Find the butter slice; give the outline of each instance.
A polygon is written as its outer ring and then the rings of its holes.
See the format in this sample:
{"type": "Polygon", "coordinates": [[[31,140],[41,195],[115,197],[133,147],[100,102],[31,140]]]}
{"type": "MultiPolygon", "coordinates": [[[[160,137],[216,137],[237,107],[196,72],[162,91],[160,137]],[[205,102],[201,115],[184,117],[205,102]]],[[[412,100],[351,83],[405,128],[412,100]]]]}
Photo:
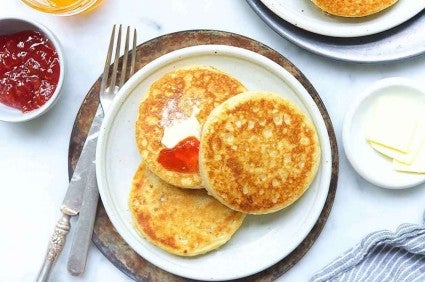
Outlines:
{"type": "Polygon", "coordinates": [[[393,168],[398,171],[407,172],[421,173],[425,173],[425,143],[423,143],[413,162],[411,164],[407,164],[400,162],[396,160],[393,160],[393,168]]]}
{"type": "Polygon", "coordinates": [[[408,153],[411,149],[412,140],[417,126],[418,117],[415,104],[411,101],[402,97],[391,95],[385,95],[380,97],[379,97],[375,106],[369,119],[370,121],[369,125],[366,129],[366,139],[371,142],[405,153],[408,153]]]}
{"type": "Polygon", "coordinates": [[[408,164],[412,163],[415,156],[415,155],[412,151],[408,153],[404,153],[400,151],[385,146],[378,143],[373,142],[369,141],[370,144],[372,148],[389,158],[394,159],[400,162],[402,162],[408,164]]]}
{"type": "Polygon", "coordinates": [[[377,151],[386,156],[390,158],[406,164],[411,164],[420,150],[422,145],[425,141],[425,122],[419,122],[413,135],[413,138],[411,142],[411,147],[409,152],[405,153],[377,143],[370,141],[370,145],[377,151]]]}

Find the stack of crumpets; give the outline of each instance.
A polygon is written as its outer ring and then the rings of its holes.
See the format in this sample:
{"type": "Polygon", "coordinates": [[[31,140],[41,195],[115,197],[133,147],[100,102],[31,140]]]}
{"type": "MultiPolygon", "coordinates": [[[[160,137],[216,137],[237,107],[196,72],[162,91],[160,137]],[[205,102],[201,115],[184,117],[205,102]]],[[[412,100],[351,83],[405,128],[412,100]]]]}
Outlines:
{"type": "Polygon", "coordinates": [[[136,142],[143,160],[133,179],[129,202],[130,209],[137,229],[148,241],[173,254],[184,256],[199,255],[217,248],[226,243],[242,224],[245,214],[230,209],[212,197],[203,189],[198,168],[198,157],[201,128],[212,110],[227,99],[247,90],[242,84],[230,75],[211,67],[197,66],[174,70],[166,74],[152,84],[145,98],[140,105],[138,118],[136,124],[136,142]]]}
{"type": "Polygon", "coordinates": [[[395,4],[398,0],[313,0],[311,1],[323,11],[329,14],[344,17],[353,17],[351,18],[368,16],[379,12],[390,7],[395,4]]]}
{"type": "Polygon", "coordinates": [[[308,188],[316,175],[320,160],[320,146],[315,127],[309,118],[291,101],[271,92],[263,91],[248,91],[236,78],[213,67],[195,66],[168,72],[152,84],[145,98],[140,104],[136,128],[136,142],[143,160],[134,176],[129,199],[129,206],[137,229],[148,241],[173,254],[184,256],[193,256],[203,254],[224,245],[241,226],[246,214],[265,214],[279,211],[298,200],[308,188]]]}

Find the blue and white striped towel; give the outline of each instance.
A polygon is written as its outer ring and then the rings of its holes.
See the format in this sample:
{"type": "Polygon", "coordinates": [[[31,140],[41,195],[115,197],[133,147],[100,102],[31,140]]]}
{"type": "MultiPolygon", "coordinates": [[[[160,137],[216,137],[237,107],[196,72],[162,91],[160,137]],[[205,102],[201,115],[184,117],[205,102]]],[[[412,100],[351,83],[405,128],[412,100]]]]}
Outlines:
{"type": "Polygon", "coordinates": [[[321,270],[312,277],[311,282],[332,281],[372,281],[381,282],[386,281],[421,282],[425,282],[425,225],[403,224],[393,233],[386,230],[371,233],[358,244],[321,270]]]}

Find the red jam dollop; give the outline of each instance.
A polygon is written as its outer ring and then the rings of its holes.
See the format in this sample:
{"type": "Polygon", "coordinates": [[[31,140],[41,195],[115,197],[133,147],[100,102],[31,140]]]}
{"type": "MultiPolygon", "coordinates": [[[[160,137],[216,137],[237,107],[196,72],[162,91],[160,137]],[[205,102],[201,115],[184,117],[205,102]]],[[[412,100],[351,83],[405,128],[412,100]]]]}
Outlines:
{"type": "Polygon", "coordinates": [[[199,145],[200,143],[198,139],[194,137],[187,137],[178,143],[175,147],[170,149],[166,148],[160,151],[158,158],[158,162],[165,168],[171,171],[186,173],[193,173],[198,171],[198,165],[199,145]]]}
{"type": "Polygon", "coordinates": [[[36,31],[28,30],[12,34],[0,36],[0,102],[8,106],[27,112],[38,108],[45,104],[51,97],[55,91],[59,80],[60,70],[60,66],[57,52],[50,40],[40,33],[36,31]]]}

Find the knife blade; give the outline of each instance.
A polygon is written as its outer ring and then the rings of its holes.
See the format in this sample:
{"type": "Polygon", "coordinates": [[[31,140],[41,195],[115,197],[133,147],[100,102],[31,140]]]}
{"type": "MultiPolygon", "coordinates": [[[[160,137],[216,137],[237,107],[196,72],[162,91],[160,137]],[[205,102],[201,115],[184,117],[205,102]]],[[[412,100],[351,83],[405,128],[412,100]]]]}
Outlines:
{"type": "Polygon", "coordinates": [[[93,231],[95,218],[99,196],[96,177],[96,169],[94,163],[90,169],[86,185],[86,189],[84,193],[84,197],[80,212],[79,218],[75,230],[74,234],[68,259],[68,271],[75,276],[80,275],[84,272],[93,231]]]}
{"type": "Polygon", "coordinates": [[[93,120],[78,161],[71,179],[63,201],[60,207],[63,216],[57,222],[49,242],[45,258],[36,280],[37,281],[48,281],[53,267],[59,256],[65,244],[66,237],[71,227],[70,222],[70,218],[78,214],[81,208],[87,180],[90,171],[95,158],[97,139],[100,128],[103,118],[103,110],[99,107],[93,120]]]}

